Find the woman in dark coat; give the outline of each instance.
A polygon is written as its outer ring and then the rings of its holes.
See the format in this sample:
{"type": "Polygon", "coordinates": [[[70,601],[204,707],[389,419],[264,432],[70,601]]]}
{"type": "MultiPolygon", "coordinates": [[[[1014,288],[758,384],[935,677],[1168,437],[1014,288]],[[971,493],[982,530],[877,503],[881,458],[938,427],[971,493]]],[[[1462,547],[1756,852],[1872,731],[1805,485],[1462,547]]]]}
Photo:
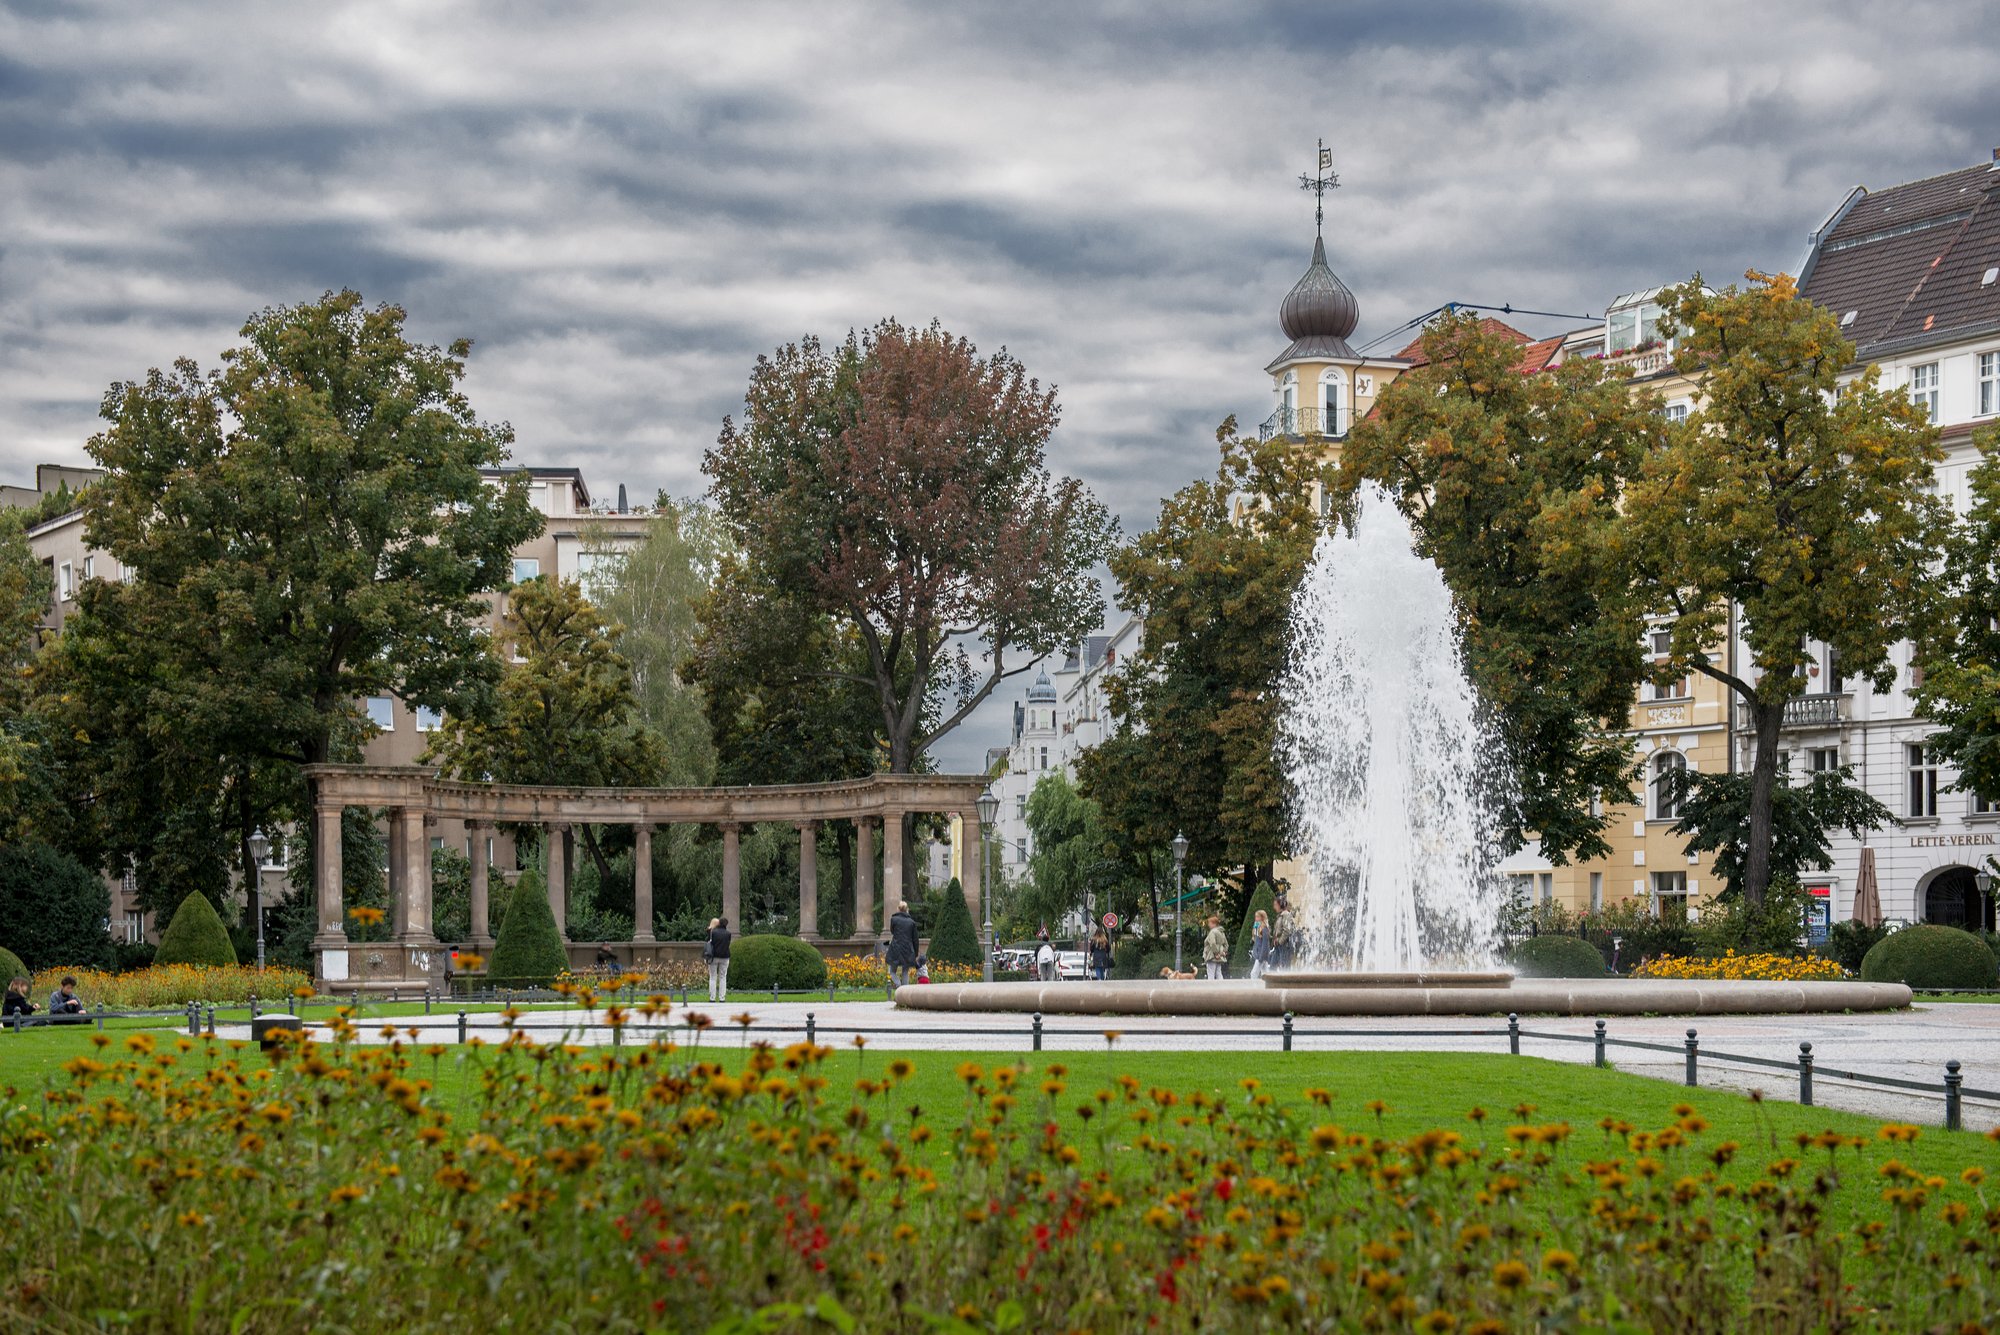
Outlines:
{"type": "Polygon", "coordinates": [[[917,968],[920,953],[917,923],[908,908],[907,902],[899,902],[897,910],[891,917],[889,922],[890,942],[887,959],[893,984],[899,986],[909,981],[911,972],[917,968]]]}

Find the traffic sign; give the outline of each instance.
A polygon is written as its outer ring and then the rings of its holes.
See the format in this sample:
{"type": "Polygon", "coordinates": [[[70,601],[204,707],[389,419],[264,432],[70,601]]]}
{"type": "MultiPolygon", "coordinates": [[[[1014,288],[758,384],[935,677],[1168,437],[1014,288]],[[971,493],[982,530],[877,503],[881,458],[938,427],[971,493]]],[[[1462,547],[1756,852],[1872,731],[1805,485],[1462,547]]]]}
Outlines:
{"type": "Polygon", "coordinates": [[[1119,920],[1115,913],[1108,912],[1103,915],[1102,922],[1104,927],[1108,930],[1116,930],[1119,920]]]}

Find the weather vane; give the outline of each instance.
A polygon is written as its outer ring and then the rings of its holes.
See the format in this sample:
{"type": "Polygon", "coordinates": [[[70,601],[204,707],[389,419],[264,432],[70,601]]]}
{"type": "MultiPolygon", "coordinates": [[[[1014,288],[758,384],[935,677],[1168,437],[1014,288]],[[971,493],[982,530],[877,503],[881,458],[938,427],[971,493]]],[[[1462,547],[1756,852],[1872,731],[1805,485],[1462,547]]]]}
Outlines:
{"type": "Polygon", "coordinates": [[[1321,233],[1323,226],[1323,203],[1325,191],[1339,187],[1338,175],[1332,170],[1332,152],[1324,144],[1322,138],[1318,142],[1317,175],[1300,174],[1301,189],[1313,191],[1316,198],[1315,213],[1316,237],[1321,233]]]}

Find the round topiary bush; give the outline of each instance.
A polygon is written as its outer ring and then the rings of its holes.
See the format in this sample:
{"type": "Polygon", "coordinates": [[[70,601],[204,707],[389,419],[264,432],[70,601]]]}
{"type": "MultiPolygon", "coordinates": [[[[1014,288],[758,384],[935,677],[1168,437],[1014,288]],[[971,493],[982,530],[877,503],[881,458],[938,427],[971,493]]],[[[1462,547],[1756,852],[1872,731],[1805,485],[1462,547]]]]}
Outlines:
{"type": "Polygon", "coordinates": [[[188,893],[177,908],[170,923],[162,936],[154,958],[155,965],[181,964],[203,966],[234,966],[238,960],[227,930],[209,899],[198,891],[188,893]]]}
{"type": "Polygon", "coordinates": [[[0,947],[0,988],[4,988],[5,984],[18,977],[32,977],[31,973],[23,962],[9,950],[0,947]]]}
{"type": "Polygon", "coordinates": [[[826,962],[812,945],[795,937],[776,935],[753,935],[737,938],[731,943],[728,985],[731,989],[795,991],[824,989],[827,979],[826,962]]]}
{"type": "Polygon", "coordinates": [[[1873,982],[1902,982],[1914,988],[1990,988],[1996,983],[1996,958],[1981,939],[1959,928],[1921,923],[1894,932],[1869,949],[1861,963],[1860,978],[1873,982]]]}
{"type": "Polygon", "coordinates": [[[1603,977],[1607,971],[1603,958],[1596,948],[1584,939],[1565,935],[1547,935],[1527,938],[1516,945],[1512,953],[1512,960],[1518,975],[1531,978],[1588,978],[1603,977]]]}

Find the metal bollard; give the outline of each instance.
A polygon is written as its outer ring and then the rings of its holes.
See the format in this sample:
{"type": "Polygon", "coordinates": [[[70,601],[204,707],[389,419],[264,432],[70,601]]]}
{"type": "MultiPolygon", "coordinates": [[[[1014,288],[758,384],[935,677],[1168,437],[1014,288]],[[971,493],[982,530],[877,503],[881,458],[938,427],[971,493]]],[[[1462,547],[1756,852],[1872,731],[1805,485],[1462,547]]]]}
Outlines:
{"type": "Polygon", "coordinates": [[[431,999],[432,1001],[431,993],[427,990],[424,996],[424,1014],[428,1016],[432,1013],[431,999]]]}
{"type": "Polygon", "coordinates": [[[399,1004],[399,988],[392,987],[389,1000],[392,1005],[399,1004]]]}
{"type": "Polygon", "coordinates": [[[1799,1071],[1799,1101],[1802,1106],[1809,1107],[1813,1106],[1813,1089],[1812,1076],[1813,1066],[1812,1043],[1803,1041],[1799,1045],[1798,1067],[1799,1071]]]}
{"type": "Polygon", "coordinates": [[[1686,1059],[1685,1086],[1693,1088],[1697,1086],[1697,1054],[1698,1048],[1697,1031],[1691,1028],[1686,1031],[1685,1045],[1686,1059]]]}
{"type": "Polygon", "coordinates": [[[835,985],[831,978],[829,978],[827,992],[828,996],[828,1000],[831,1005],[835,1000],[835,985]]]}
{"type": "Polygon", "coordinates": [[[1043,1017],[1039,1011],[1033,1014],[1032,1027],[1032,1047],[1034,1051],[1041,1052],[1043,1045],[1043,1017]]]}
{"type": "Polygon", "coordinates": [[[468,1033],[468,1014],[463,1008],[457,1012],[457,1040],[460,1045],[467,1043],[468,1033]]]}
{"type": "Polygon", "coordinates": [[[1508,1018],[1509,1042],[1511,1055],[1520,1055],[1520,1033],[1519,1018],[1517,1013],[1509,1013],[1508,1018]]]}
{"type": "Polygon", "coordinates": [[[1599,1068],[1604,1068],[1608,1066],[1607,1055],[1606,1021],[1600,1019],[1595,1021],[1594,1030],[1594,1065],[1599,1068]]]}
{"type": "Polygon", "coordinates": [[[1294,1014],[1288,1010],[1283,1017],[1283,1030],[1282,1049],[1286,1052],[1293,1051],[1294,1028],[1294,1014]]]}
{"type": "Polygon", "coordinates": [[[188,1036],[198,1036],[200,1032],[200,1023],[199,1006],[197,1002],[191,1001],[187,1004],[188,1036]]]}
{"type": "Polygon", "coordinates": [[[261,1010],[258,998],[254,993],[249,997],[250,1017],[253,1022],[260,1016],[261,1010]]]}
{"type": "Polygon", "coordinates": [[[206,1026],[208,1035],[211,1037],[215,1036],[216,1031],[215,1014],[215,1006],[211,1003],[207,1008],[206,1018],[207,1022],[206,1026]]]}
{"type": "Polygon", "coordinates": [[[1960,1061],[1953,1059],[1947,1061],[1944,1080],[1945,1096],[1945,1129],[1951,1131],[1961,1130],[1961,1088],[1963,1080],[1960,1061]]]}
{"type": "Polygon", "coordinates": [[[771,998],[774,1003],[779,1000],[779,992],[776,984],[774,981],[771,991],[771,998]]]}
{"type": "Polygon", "coordinates": [[[95,1020],[95,1026],[98,1032],[102,1033],[104,1025],[102,1014],[98,1014],[95,1020]]]}
{"type": "Polygon", "coordinates": [[[816,1018],[814,1013],[808,1012],[806,1018],[806,1040],[809,1045],[816,1042],[816,1018]]]}

